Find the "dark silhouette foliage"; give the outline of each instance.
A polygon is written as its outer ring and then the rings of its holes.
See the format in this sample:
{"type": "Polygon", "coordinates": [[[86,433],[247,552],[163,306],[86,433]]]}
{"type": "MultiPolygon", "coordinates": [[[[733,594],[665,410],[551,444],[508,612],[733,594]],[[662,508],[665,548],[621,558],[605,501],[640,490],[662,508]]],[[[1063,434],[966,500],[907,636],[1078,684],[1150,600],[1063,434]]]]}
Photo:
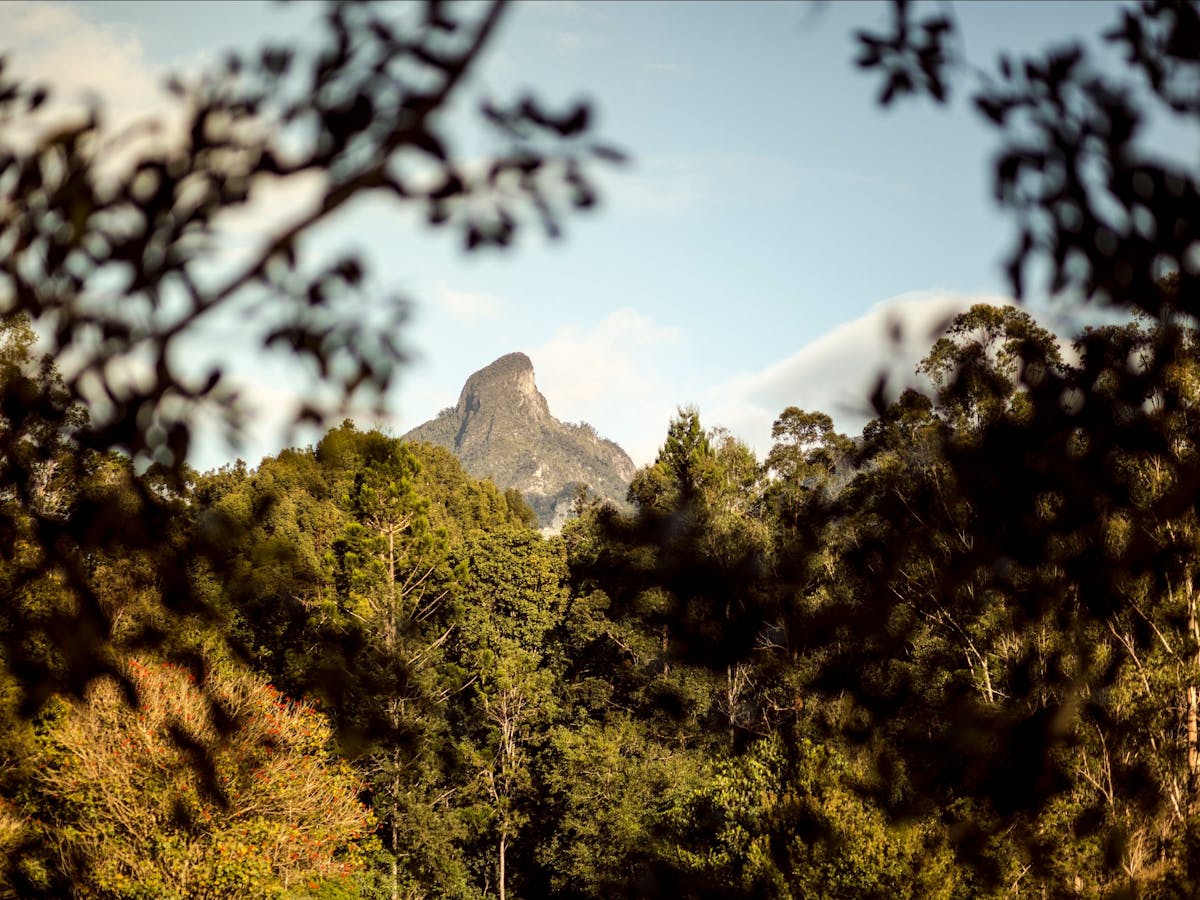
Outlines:
{"type": "MultiPolygon", "coordinates": [[[[1151,817],[1171,804],[1169,784],[1134,754],[1119,757],[1118,681],[1165,639],[1147,616],[1144,597],[1190,598],[1196,589],[1195,532],[1187,523],[1200,511],[1195,385],[1182,375],[1195,357],[1195,320],[1200,311],[1200,204],[1194,170],[1153,153],[1142,140],[1149,115],[1172,116],[1199,126],[1200,7],[1191,2],[1146,2],[1127,8],[1104,38],[1125,56],[1124,70],[1103,69],[1079,40],[1024,59],[1002,58],[993,73],[975,71],[954,49],[957,26],[943,6],[923,18],[913,4],[896,0],[888,34],[858,33],[858,65],[881,81],[880,104],[926,95],[943,104],[952,90],[965,90],[1000,142],[992,173],[996,199],[1018,228],[1007,268],[1015,297],[1027,295],[1032,280],[1065,307],[1125,310],[1142,325],[1086,331],[1077,343],[1078,364],[1064,365],[1051,336],[1017,314],[995,312],[994,335],[950,334],[924,365],[938,384],[938,398],[908,394],[888,405],[883,383],[875,393],[876,418],[852,453],[857,476],[841,490],[810,492],[777,556],[723,561],[706,551],[687,493],[675,509],[646,508],[633,520],[613,519],[609,535],[630,563],[604,556],[589,573],[629,610],[651,586],[671,597],[650,619],[670,640],[669,657],[721,671],[790,653],[809,660],[805,688],[814,706],[853,703],[853,713],[809,722],[870,751],[879,779],[862,787],[900,819],[945,810],[961,857],[974,865],[983,885],[998,886],[988,840],[1002,832],[1025,843],[1034,879],[1053,879],[1053,852],[1034,824],[1082,778],[1067,762],[1099,733],[1112,763],[1110,790],[1151,817]],[[716,631],[690,612],[716,595],[731,618],[716,631]],[[1155,467],[1158,488],[1149,491],[1133,474],[1142,464],[1155,467]],[[965,653],[979,681],[955,683],[965,653]],[[949,805],[965,801],[974,812],[958,820],[949,805]],[[845,563],[829,575],[830,553],[845,563]]],[[[1170,614],[1184,636],[1179,652],[1187,689],[1169,701],[1173,753],[1185,758],[1184,843],[1199,847],[1200,771],[1196,729],[1199,635],[1190,606],[1170,614]]],[[[1073,822],[1078,839],[1105,841],[1112,885],[1137,890],[1121,873],[1132,852],[1127,824],[1114,803],[1073,822]]],[[[1200,883],[1195,850],[1184,850],[1164,882],[1171,895],[1193,895],[1200,883]]]]}
{"type": "MultiPolygon", "coordinates": [[[[8,603],[0,655],[24,688],[27,714],[55,691],[77,694],[98,674],[120,675],[111,663],[111,620],[100,602],[88,566],[98,553],[150,553],[161,600],[178,617],[212,617],[192,578],[201,560],[219,564],[222,546],[236,540],[229,522],[211,519],[197,532],[190,560],[161,541],[184,516],[191,474],[185,463],[199,416],[213,416],[232,437],[250,412],[219,367],[198,378],[180,367],[180,343],[216,314],[236,314],[268,352],[281,352],[334,388],[332,405],[312,401],[297,417],[319,422],[350,397],[380,402],[404,356],[396,337],[407,307],[399,297],[365,312],[365,262],[350,254],[322,268],[306,263],[299,248],[306,234],[354,200],[370,193],[420,211],[431,230],[453,232],[468,250],[506,246],[528,225],[558,236],[566,215],[596,202],[588,167],[621,155],[591,138],[587,103],[556,112],[529,95],[507,102],[483,98],[478,117],[503,149],[482,167],[460,156],[444,126],[445,110],[465,93],[466,78],[494,33],[506,3],[457,8],[433,0],[419,5],[329,3],[313,50],[268,44],[257,54],[231,55],[215,70],[169,84],[187,120],[177,140],[168,135],[153,152],[129,148],[130,135],[110,137],[101,108],[66,127],[31,138],[29,116],[54,100],[44,87],[16,82],[0,68],[0,321],[6,330],[31,326],[42,336],[45,358],[61,363],[57,373],[9,369],[0,385],[0,524],[10,597],[50,577],[70,599],[35,614],[8,603]],[[260,183],[286,184],[318,175],[320,192],[312,211],[276,229],[233,267],[215,262],[213,240],[224,214],[245,207],[260,183]],[[84,493],[49,507],[35,495],[49,468],[61,484],[83,484],[96,456],[116,451],[139,469],[152,465],[155,479],[132,479],[127,503],[92,502],[84,493]],[[34,634],[40,650],[27,652],[34,634]]],[[[163,620],[129,643],[161,646],[163,620]]]]}

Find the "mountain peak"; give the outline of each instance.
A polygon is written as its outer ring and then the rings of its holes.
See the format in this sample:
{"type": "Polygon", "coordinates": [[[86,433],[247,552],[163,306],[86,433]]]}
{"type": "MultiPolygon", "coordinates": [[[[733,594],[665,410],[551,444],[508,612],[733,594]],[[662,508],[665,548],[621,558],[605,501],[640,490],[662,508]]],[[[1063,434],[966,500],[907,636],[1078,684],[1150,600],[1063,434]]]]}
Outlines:
{"type": "Polygon", "coordinates": [[[456,409],[460,417],[469,417],[496,405],[505,406],[515,404],[516,408],[535,418],[550,416],[545,398],[537,391],[532,361],[525,353],[515,352],[501,357],[473,374],[468,378],[461,392],[456,409]]]}
{"type": "Polygon", "coordinates": [[[478,371],[473,377],[487,374],[493,377],[501,377],[513,374],[519,374],[528,373],[531,377],[533,373],[533,365],[531,360],[524,352],[516,351],[502,356],[478,371]]]}
{"type": "Polygon", "coordinates": [[[492,479],[499,487],[519,489],[533,508],[544,528],[554,530],[564,521],[578,487],[585,485],[597,495],[621,504],[635,468],[631,460],[617,444],[599,437],[591,426],[563,423],[551,415],[546,399],[537,389],[533,365],[526,353],[514,352],[503,356],[468,376],[456,405],[404,435],[405,439],[432,443],[452,450],[473,477],[492,479]]]}
{"type": "Polygon", "coordinates": [[[541,396],[533,376],[533,364],[524,353],[510,353],[475,372],[462,387],[455,410],[458,417],[458,431],[452,448],[460,458],[465,458],[478,448],[485,454],[493,437],[504,440],[516,432],[537,428],[546,420],[553,419],[545,397],[541,396]]]}

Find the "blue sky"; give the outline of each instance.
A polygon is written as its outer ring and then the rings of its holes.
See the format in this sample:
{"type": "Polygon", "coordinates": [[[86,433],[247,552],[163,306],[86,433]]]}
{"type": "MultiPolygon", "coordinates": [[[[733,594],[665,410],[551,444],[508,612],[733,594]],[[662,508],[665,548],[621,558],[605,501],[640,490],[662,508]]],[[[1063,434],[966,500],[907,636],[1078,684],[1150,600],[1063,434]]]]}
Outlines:
{"type": "MultiPolygon", "coordinates": [[[[638,464],[651,461],[675,407],[693,402],[708,425],[725,424],[764,454],[772,418],[788,403],[827,409],[849,431],[862,426],[860,394],[882,365],[909,376],[934,323],[976,299],[1002,300],[1007,290],[1000,268],[1011,230],[991,201],[988,164],[995,140],[959,95],[946,110],[921,102],[882,112],[874,103],[876,83],[853,68],[853,30],[887,22],[882,4],[532,2],[514,6],[474,80],[475,94],[504,98],[525,87],[562,104],[585,96],[595,104],[599,133],[631,154],[630,166],[603,175],[603,207],[569,223],[565,240],[552,243],[532,234],[509,253],[464,254],[450,235],[430,235],[384,203],[365,202],[321,234],[312,249],[321,254],[346,246],[367,253],[379,292],[399,290],[414,299],[414,316],[405,337],[415,356],[402,373],[387,427],[401,433],[451,404],[468,374],[510,350],[528,352],[553,413],[565,420],[586,419],[627,448],[638,464]],[[907,323],[908,340],[898,355],[887,345],[885,323],[896,316],[907,323]]],[[[0,6],[0,34],[9,35],[16,69],[60,80],[66,93],[85,84],[130,114],[155,112],[155,83],[166,71],[203,65],[231,43],[254,44],[269,35],[302,34],[310,7],[99,2],[0,6]]],[[[990,68],[1000,50],[1035,50],[1076,34],[1096,35],[1116,18],[1113,3],[958,3],[966,54],[976,64],[990,68]]],[[[204,336],[196,356],[224,354],[255,396],[272,408],[298,384],[293,372],[238,347],[236,327],[228,323],[204,336]]],[[[266,414],[240,454],[253,463],[282,440],[266,414]]],[[[1165,152],[1195,153],[1194,135],[1155,132],[1165,152]]],[[[212,440],[203,442],[196,464],[209,468],[233,455],[212,440]]]]}

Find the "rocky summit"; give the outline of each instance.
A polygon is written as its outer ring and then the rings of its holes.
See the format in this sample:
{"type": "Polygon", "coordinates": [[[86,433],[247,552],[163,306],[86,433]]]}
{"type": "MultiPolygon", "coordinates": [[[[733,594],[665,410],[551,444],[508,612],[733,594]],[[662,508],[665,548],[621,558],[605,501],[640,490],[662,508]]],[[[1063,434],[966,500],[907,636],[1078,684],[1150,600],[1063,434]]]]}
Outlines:
{"type": "Polygon", "coordinates": [[[622,505],[636,467],[619,445],[599,436],[591,425],[563,423],[551,414],[545,397],[537,390],[532,362],[525,354],[517,352],[502,357],[468,377],[455,407],[445,408],[433,419],[403,435],[406,440],[429,442],[452,450],[473,477],[490,479],[501,488],[517,488],[536,513],[542,530],[557,531],[566,520],[579,487],[586,486],[591,493],[622,505]]]}

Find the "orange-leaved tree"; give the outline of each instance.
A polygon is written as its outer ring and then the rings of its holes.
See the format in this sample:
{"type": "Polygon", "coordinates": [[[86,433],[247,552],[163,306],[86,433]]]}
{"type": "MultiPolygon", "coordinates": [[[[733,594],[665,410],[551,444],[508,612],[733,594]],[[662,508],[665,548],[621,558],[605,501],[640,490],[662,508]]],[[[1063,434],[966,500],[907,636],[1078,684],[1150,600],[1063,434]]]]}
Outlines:
{"type": "Polygon", "coordinates": [[[25,829],[56,857],[51,867],[28,858],[17,875],[31,890],[55,890],[47,872],[55,870],[70,879],[76,895],[180,897],[295,896],[353,876],[362,866],[356,842],[371,830],[371,813],[357,800],[359,782],[349,766],[329,754],[330,729],[315,709],[286,697],[261,680],[228,667],[213,666],[200,684],[189,670],[172,664],[132,659],[126,668],[138,695],[134,706],[111,678],[95,682],[82,702],[56,707],[48,716],[25,829]]]}

